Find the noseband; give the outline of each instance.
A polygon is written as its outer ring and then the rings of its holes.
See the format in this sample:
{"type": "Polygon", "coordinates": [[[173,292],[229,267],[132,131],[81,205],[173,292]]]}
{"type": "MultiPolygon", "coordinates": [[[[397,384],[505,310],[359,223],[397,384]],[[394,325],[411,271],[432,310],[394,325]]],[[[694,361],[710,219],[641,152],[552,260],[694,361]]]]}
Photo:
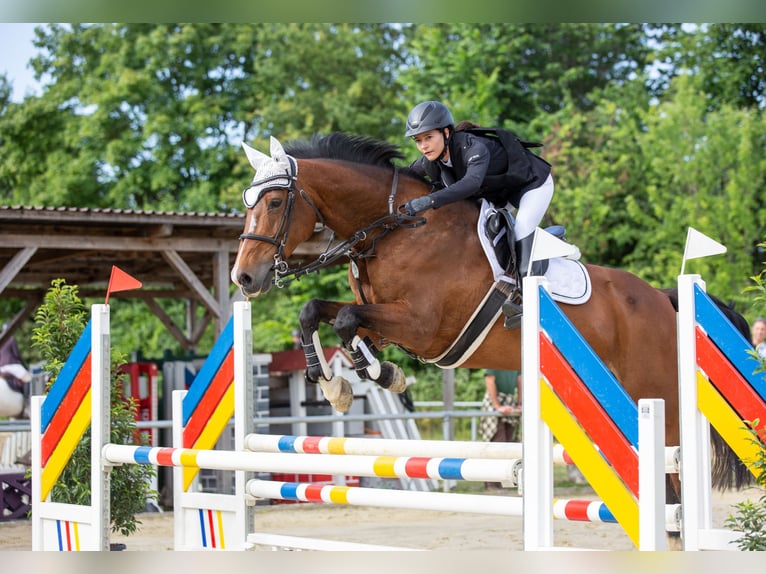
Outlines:
{"type": "MultiPolygon", "coordinates": [[[[275,284],[281,286],[283,276],[292,274],[284,255],[284,249],[287,242],[293,210],[295,203],[297,176],[297,163],[293,157],[287,156],[289,166],[285,173],[272,175],[259,180],[253,180],[248,188],[243,191],[243,201],[247,209],[253,209],[266,192],[277,190],[287,190],[287,203],[277,230],[273,236],[267,236],[258,234],[244,233],[239,236],[239,240],[253,240],[266,242],[274,245],[277,249],[274,258],[275,284]],[[255,201],[251,201],[247,198],[254,189],[258,192],[255,201]]],[[[298,193],[315,212],[320,230],[324,227],[324,221],[322,215],[311,200],[305,193],[303,189],[299,188],[298,193]]]]}
{"type": "MultiPolygon", "coordinates": [[[[398,227],[417,227],[425,223],[425,218],[418,216],[410,216],[398,209],[394,209],[394,200],[398,183],[398,168],[394,168],[392,187],[388,199],[388,214],[355,233],[347,239],[332,247],[334,232],[325,251],[314,261],[306,265],[290,268],[284,256],[284,250],[287,242],[296,194],[298,168],[296,160],[288,155],[289,166],[285,173],[272,175],[259,180],[255,180],[243,192],[243,201],[247,209],[253,209],[267,191],[287,190],[287,203],[277,230],[273,236],[248,233],[240,234],[239,240],[251,240],[267,242],[278,248],[274,256],[274,285],[281,288],[293,280],[326,267],[342,257],[349,257],[353,263],[354,259],[371,256],[375,245],[381,238],[398,227]],[[355,246],[368,238],[370,231],[381,228],[382,232],[363,251],[354,251],[355,246]],[[255,201],[250,201],[249,197],[254,190],[258,192],[255,201]]],[[[297,191],[302,199],[310,206],[316,215],[317,221],[315,232],[325,228],[324,219],[317,207],[303,189],[298,187],[297,191]]]]}

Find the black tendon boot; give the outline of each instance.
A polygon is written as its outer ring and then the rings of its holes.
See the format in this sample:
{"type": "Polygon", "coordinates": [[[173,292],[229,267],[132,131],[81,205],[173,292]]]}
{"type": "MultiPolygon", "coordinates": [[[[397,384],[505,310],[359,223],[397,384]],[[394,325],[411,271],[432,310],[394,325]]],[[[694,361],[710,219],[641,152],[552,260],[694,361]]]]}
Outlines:
{"type": "MultiPolygon", "coordinates": [[[[520,325],[522,314],[522,301],[523,279],[527,275],[531,253],[532,246],[534,239],[534,234],[530,234],[522,239],[516,241],[515,246],[519,283],[518,281],[517,290],[512,297],[505,301],[502,306],[502,310],[506,317],[504,324],[505,328],[510,329],[515,329],[520,325]]],[[[541,261],[536,261],[532,264],[531,275],[543,275],[547,267],[547,262],[541,261]]]]}

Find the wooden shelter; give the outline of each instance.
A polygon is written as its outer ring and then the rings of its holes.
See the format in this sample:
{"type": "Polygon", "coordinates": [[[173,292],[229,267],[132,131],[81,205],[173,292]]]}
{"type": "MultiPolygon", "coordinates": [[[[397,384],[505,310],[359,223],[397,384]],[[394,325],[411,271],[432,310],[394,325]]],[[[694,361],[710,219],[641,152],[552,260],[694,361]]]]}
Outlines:
{"type": "MultiPolygon", "coordinates": [[[[111,298],[139,298],[145,303],[186,350],[194,349],[209,324],[214,323],[216,338],[228,320],[232,301],[239,296],[229,277],[244,224],[244,214],[163,212],[109,209],[0,206],[0,296],[25,300],[25,306],[12,318],[4,318],[8,328],[0,336],[0,344],[38,307],[54,279],[63,277],[69,285],[78,285],[82,297],[104,297],[113,264],[141,281],[145,287],[139,290],[114,293],[111,298]],[[159,304],[159,299],[182,299],[188,301],[186,325],[176,325],[159,304]],[[201,315],[196,311],[201,304],[203,311],[201,315]]],[[[316,241],[303,246],[295,255],[296,260],[313,259],[327,242],[327,235],[317,234],[316,241]]]]}

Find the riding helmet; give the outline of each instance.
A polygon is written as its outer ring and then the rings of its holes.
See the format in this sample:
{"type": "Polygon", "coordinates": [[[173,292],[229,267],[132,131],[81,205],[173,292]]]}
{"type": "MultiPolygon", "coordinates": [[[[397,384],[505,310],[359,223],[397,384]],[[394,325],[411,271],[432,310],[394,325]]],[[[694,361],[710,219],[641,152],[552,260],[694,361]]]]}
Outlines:
{"type": "Polygon", "coordinates": [[[407,117],[405,137],[409,137],[435,129],[440,129],[453,126],[454,122],[452,115],[445,105],[437,101],[426,101],[416,105],[410,112],[407,117]]]}

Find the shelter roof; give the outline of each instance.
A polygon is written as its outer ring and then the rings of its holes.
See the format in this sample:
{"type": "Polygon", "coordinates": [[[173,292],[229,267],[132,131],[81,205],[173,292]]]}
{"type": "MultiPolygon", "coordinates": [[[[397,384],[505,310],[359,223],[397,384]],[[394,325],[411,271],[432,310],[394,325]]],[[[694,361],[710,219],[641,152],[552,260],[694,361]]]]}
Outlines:
{"type": "MultiPolygon", "coordinates": [[[[69,285],[78,285],[82,297],[105,297],[112,264],[143,282],[144,289],[112,294],[113,298],[141,298],[187,348],[192,348],[210,321],[214,321],[219,333],[228,318],[232,298],[236,297],[229,276],[238,245],[238,237],[244,226],[244,215],[240,213],[213,213],[57,207],[0,206],[0,297],[25,299],[28,305],[13,319],[10,332],[38,306],[54,279],[63,277],[69,285]],[[162,298],[185,299],[204,305],[206,317],[197,324],[181,328],[172,324],[155,300],[162,298]]],[[[300,260],[316,257],[326,242],[326,237],[318,233],[315,241],[304,245],[293,259],[300,260]]]]}

